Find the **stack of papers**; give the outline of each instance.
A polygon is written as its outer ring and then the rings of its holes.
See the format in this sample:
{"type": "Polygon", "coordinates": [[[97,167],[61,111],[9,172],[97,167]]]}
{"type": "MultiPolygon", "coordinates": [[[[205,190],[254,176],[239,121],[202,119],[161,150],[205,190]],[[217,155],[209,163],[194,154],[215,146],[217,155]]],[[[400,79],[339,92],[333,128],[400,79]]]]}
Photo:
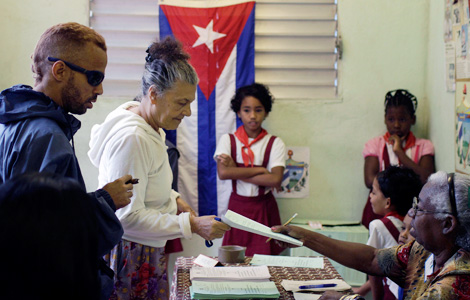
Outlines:
{"type": "Polygon", "coordinates": [[[190,280],[192,281],[196,280],[201,281],[209,281],[213,282],[228,281],[269,281],[270,276],[269,270],[267,266],[260,266],[258,267],[195,267],[191,268],[190,273],[190,280]]]}
{"type": "Polygon", "coordinates": [[[228,281],[224,282],[215,282],[193,281],[190,289],[191,299],[236,299],[259,298],[272,298],[276,299],[280,297],[280,293],[276,287],[274,282],[232,282],[228,281]]]}
{"type": "Polygon", "coordinates": [[[313,268],[324,268],[324,259],[321,257],[299,257],[283,256],[279,256],[265,255],[255,254],[251,260],[250,264],[255,265],[277,266],[286,267],[292,267],[313,268]]]}
{"type": "Polygon", "coordinates": [[[279,298],[280,294],[274,282],[269,282],[270,274],[267,266],[257,266],[255,267],[193,267],[190,271],[190,278],[193,284],[190,288],[191,298],[198,299],[233,299],[256,298],[279,298]]]}
{"type": "Polygon", "coordinates": [[[225,215],[222,216],[222,221],[232,227],[249,232],[257,234],[275,239],[295,245],[301,246],[304,244],[299,240],[283,234],[272,232],[271,228],[243,216],[230,210],[228,210],[225,215]]]}

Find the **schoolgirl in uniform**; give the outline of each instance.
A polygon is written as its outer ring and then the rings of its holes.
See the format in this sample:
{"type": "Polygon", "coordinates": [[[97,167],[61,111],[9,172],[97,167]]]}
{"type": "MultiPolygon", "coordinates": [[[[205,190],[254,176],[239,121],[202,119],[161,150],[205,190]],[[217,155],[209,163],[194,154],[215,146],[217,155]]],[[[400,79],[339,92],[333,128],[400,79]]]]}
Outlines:
{"type": "MultiPolygon", "coordinates": [[[[286,146],[281,139],[268,133],[261,125],[272,109],[273,98],[267,87],[261,84],[255,83],[251,85],[239,88],[231,102],[231,107],[244,124],[238,128],[234,134],[225,134],[220,139],[214,157],[217,161],[218,176],[222,180],[232,180],[232,191],[228,205],[229,209],[267,226],[271,226],[281,224],[278,206],[271,189],[280,187],[285,167],[286,146]]],[[[283,250],[274,241],[266,243],[266,237],[233,228],[224,234],[223,245],[238,245],[247,247],[245,254],[251,256],[255,254],[278,254],[283,250]]]]}
{"type": "MultiPolygon", "coordinates": [[[[417,100],[415,96],[406,90],[402,89],[399,89],[387,92],[384,103],[385,107],[385,122],[387,129],[385,135],[376,137],[370,140],[366,143],[363,151],[364,163],[364,179],[366,187],[371,189],[373,181],[377,174],[392,165],[397,165],[406,167],[413,170],[418,175],[423,183],[425,183],[429,175],[435,171],[434,158],[434,146],[430,140],[415,137],[411,130],[411,126],[415,124],[416,120],[415,112],[417,107],[417,100]]],[[[363,213],[362,220],[362,224],[368,228],[370,222],[375,219],[381,218],[381,216],[374,214],[368,198],[363,213]]]]}

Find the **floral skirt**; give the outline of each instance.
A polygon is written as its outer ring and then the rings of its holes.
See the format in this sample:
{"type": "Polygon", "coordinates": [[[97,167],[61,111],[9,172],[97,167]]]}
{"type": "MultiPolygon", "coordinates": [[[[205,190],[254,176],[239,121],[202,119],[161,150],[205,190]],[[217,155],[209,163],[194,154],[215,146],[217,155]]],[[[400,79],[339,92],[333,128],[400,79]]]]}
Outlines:
{"type": "Polygon", "coordinates": [[[114,288],[110,300],[131,300],[138,299],[165,300],[169,298],[168,294],[169,290],[167,275],[164,247],[160,248],[156,248],[124,240],[121,240],[105,258],[111,269],[115,271],[114,288]]]}

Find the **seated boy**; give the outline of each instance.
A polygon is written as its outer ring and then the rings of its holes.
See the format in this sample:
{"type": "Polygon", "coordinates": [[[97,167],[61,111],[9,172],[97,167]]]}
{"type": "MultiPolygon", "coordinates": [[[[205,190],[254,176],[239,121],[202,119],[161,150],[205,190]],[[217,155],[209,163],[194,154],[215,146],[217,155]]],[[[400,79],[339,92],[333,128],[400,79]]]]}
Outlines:
{"type": "MultiPolygon", "coordinates": [[[[370,197],[370,201],[374,212],[384,218],[371,221],[369,225],[369,239],[367,244],[376,248],[388,248],[398,244],[399,236],[404,227],[403,219],[412,205],[414,197],[418,196],[422,186],[420,179],[411,169],[396,166],[392,166],[378,174],[373,183],[370,197]]],[[[389,300],[398,298],[398,286],[387,278],[370,276],[369,281],[359,288],[355,289],[355,292],[361,295],[365,295],[372,290],[374,300],[382,299],[389,300]]]]}

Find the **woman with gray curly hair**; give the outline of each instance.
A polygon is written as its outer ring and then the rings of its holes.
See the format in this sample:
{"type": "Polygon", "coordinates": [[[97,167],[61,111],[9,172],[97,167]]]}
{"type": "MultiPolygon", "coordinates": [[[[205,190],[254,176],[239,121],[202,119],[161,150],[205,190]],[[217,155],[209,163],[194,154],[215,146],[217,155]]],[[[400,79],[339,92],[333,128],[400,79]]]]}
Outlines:
{"type": "Polygon", "coordinates": [[[456,236],[455,240],[455,244],[469,252],[470,250],[470,203],[469,194],[470,178],[461,174],[447,174],[441,171],[430,176],[429,180],[437,183],[429,187],[429,193],[433,195],[430,199],[432,204],[438,212],[434,214],[434,217],[439,220],[443,221],[448,217],[450,212],[458,219],[456,236]],[[448,199],[452,197],[449,193],[449,184],[454,186],[455,202],[455,207],[451,207],[453,202],[448,199]]]}
{"type": "MultiPolygon", "coordinates": [[[[304,245],[348,267],[376,276],[385,276],[391,279],[404,289],[403,299],[470,299],[470,178],[461,174],[446,173],[441,171],[430,176],[408,213],[412,220],[410,233],[417,239],[406,244],[386,249],[377,249],[361,244],[339,241],[335,240],[314,232],[293,226],[279,226],[272,230],[284,233],[303,241],[304,245]]],[[[325,292],[320,299],[362,299],[357,295],[346,295],[336,292],[325,292]]]]}
{"type": "Polygon", "coordinates": [[[108,178],[118,178],[125,174],[131,174],[140,181],[134,187],[130,205],[116,213],[124,228],[123,239],[112,251],[108,259],[111,267],[115,272],[115,289],[111,299],[168,299],[168,287],[164,248],[167,240],[184,237],[189,238],[195,233],[208,240],[222,237],[230,227],[224,223],[216,221],[214,216],[206,216],[198,217],[192,209],[171,186],[173,177],[166,150],[164,129],[171,130],[176,129],[184,118],[191,115],[190,105],[194,101],[198,78],[195,71],[188,61],[190,56],[183,51],[181,44],[175,40],[168,38],[160,42],[153,43],[147,51],[145,69],[142,80],[142,95],[138,100],[124,103],[108,115],[104,123],[93,127],[91,136],[89,156],[94,165],[99,168],[99,184],[106,183],[108,178]]]}

